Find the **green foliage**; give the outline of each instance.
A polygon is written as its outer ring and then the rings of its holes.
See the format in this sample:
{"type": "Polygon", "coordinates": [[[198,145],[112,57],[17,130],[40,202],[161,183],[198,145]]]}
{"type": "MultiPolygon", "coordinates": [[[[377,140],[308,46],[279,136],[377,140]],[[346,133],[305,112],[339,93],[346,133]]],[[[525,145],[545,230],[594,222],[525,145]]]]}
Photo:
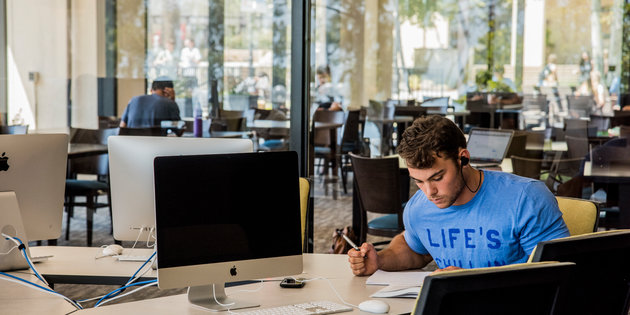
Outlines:
{"type": "Polygon", "coordinates": [[[486,90],[488,87],[488,82],[492,82],[492,72],[488,70],[484,70],[479,72],[475,75],[475,82],[478,88],[478,90],[486,90]]]}

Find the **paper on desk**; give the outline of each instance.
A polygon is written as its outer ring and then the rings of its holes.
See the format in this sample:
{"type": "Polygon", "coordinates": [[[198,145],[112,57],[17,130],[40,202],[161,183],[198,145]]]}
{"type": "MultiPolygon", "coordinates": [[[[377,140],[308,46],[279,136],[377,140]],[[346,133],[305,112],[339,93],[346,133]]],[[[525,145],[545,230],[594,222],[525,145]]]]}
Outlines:
{"type": "Polygon", "coordinates": [[[421,286],[401,286],[389,285],[371,295],[370,297],[383,298],[390,298],[394,297],[407,298],[416,298],[421,290],[421,286]]]}
{"type": "Polygon", "coordinates": [[[369,285],[381,285],[404,286],[410,287],[413,286],[421,286],[423,282],[425,277],[429,275],[432,272],[418,271],[406,271],[390,272],[379,270],[377,270],[374,274],[367,279],[366,284],[369,285]]]}

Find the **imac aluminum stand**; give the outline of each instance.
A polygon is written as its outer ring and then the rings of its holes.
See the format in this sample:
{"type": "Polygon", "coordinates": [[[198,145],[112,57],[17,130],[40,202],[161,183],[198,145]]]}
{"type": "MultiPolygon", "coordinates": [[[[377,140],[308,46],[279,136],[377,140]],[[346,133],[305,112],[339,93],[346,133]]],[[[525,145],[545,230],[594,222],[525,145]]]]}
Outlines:
{"type": "Polygon", "coordinates": [[[224,284],[220,284],[214,284],[214,294],[213,291],[213,285],[189,287],[188,292],[188,299],[190,303],[209,310],[218,312],[219,311],[231,310],[261,306],[258,304],[245,301],[238,301],[228,298],[225,293],[224,284]]]}
{"type": "MultiPolygon", "coordinates": [[[[26,235],[16,195],[12,190],[7,192],[0,192],[0,232],[10,236],[17,237],[23,241],[28,254],[28,249],[26,235]]],[[[15,243],[11,240],[7,240],[4,236],[0,236],[0,252],[5,253],[9,252],[8,254],[0,255],[0,271],[27,269],[29,267],[25,259],[22,255],[21,250],[15,247],[15,243]]]]}

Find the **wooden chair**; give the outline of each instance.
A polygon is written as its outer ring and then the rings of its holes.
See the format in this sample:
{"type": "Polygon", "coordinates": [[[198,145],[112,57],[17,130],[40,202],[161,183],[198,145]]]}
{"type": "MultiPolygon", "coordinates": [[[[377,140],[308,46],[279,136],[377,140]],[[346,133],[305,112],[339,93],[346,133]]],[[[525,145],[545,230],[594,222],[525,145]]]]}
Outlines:
{"type": "Polygon", "coordinates": [[[400,191],[400,177],[399,162],[398,158],[373,158],[361,157],[350,153],[356,184],[359,203],[361,211],[361,221],[360,242],[365,242],[368,234],[387,237],[393,237],[400,233],[404,230],[403,221],[403,209],[400,191]],[[377,213],[385,215],[372,219],[368,222],[368,213],[377,213]]]}
{"type": "MultiPolygon", "coordinates": [[[[70,221],[74,213],[74,206],[81,206],[86,208],[87,247],[92,245],[93,215],[97,208],[105,207],[109,207],[111,223],[111,200],[109,182],[109,167],[107,154],[89,156],[69,159],[68,168],[68,178],[65,185],[65,200],[64,205],[67,213],[66,222],[66,240],[69,240],[70,226],[70,221]],[[76,179],[78,174],[96,175],[96,180],[76,179]],[[107,195],[107,203],[98,202],[98,196],[107,195]],[[85,202],[76,202],[75,197],[85,197],[85,202]]],[[[107,137],[118,134],[118,128],[92,130],[90,129],[75,129],[71,130],[71,142],[76,143],[107,144],[107,137]]]]}
{"type": "Polygon", "coordinates": [[[599,206],[593,201],[575,198],[564,197],[556,196],[560,210],[563,214],[563,219],[569,230],[571,236],[596,232],[598,227],[599,213],[599,206]]]}
{"type": "MultiPolygon", "coordinates": [[[[336,156],[332,156],[331,145],[333,141],[337,142],[337,139],[331,139],[329,130],[315,130],[313,143],[314,147],[315,157],[323,161],[320,165],[323,166],[323,174],[328,174],[328,170],[332,163],[336,163],[336,156]]],[[[313,117],[313,122],[322,122],[343,124],[345,120],[345,113],[341,111],[331,111],[317,110],[313,117]]],[[[337,176],[337,174],[332,174],[333,176],[337,176]]]]}
{"type": "Polygon", "coordinates": [[[365,121],[366,109],[360,109],[358,110],[350,110],[347,115],[343,130],[340,146],[338,151],[340,156],[339,160],[341,167],[341,173],[343,189],[344,193],[347,194],[347,173],[352,170],[351,162],[348,153],[353,152],[351,153],[360,154],[363,135],[363,128],[365,121]]]}

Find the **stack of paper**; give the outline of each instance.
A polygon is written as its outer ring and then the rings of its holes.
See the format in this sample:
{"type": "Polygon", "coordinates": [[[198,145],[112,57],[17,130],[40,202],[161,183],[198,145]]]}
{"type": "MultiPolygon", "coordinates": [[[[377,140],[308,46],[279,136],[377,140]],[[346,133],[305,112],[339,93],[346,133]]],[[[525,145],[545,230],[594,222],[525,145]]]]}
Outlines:
{"type": "Polygon", "coordinates": [[[417,271],[397,272],[390,272],[379,270],[377,270],[374,274],[367,279],[366,284],[371,285],[385,285],[386,287],[371,295],[371,297],[401,297],[416,298],[420,291],[424,278],[432,272],[417,271]]]}

